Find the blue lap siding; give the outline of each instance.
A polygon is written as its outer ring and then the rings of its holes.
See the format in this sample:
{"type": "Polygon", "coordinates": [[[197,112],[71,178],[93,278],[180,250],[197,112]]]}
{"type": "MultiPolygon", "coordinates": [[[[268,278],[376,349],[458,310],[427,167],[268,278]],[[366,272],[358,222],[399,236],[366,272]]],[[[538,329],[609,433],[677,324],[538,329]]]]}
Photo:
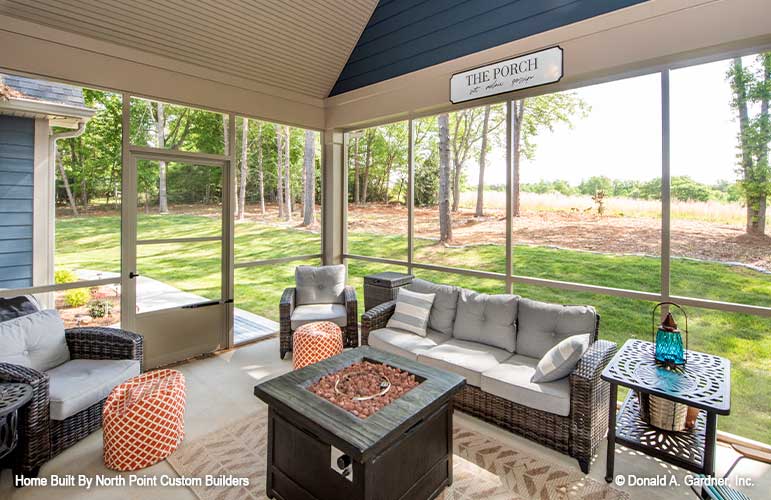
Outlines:
{"type": "Polygon", "coordinates": [[[646,0],[380,0],[330,94],[336,95],[470,54],[636,4],[646,0]]]}
{"type": "Polygon", "coordinates": [[[4,116],[0,116],[0,288],[11,288],[32,286],[33,230],[33,188],[35,123],[33,119],[4,116]]]}

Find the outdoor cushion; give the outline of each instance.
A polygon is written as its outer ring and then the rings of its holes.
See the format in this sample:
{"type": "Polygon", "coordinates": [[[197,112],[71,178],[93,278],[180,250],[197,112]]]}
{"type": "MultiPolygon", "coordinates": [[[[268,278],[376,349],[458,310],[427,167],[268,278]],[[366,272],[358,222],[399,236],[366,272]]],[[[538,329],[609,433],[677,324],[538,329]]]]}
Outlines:
{"type": "Polygon", "coordinates": [[[421,336],[425,336],[428,321],[435,294],[425,294],[403,289],[398,291],[395,308],[394,312],[387,322],[387,326],[391,328],[397,328],[417,334],[421,336]]]}
{"type": "Polygon", "coordinates": [[[456,313],[459,291],[457,287],[447,285],[437,284],[417,278],[404,288],[420,293],[434,293],[435,297],[429,318],[428,327],[432,329],[448,335],[452,335],[456,313]]]}
{"type": "Polygon", "coordinates": [[[344,328],[347,324],[347,317],[345,305],[337,304],[310,304],[295,307],[291,317],[291,329],[295,330],[301,326],[308,323],[322,321],[330,321],[344,328]]]}
{"type": "Polygon", "coordinates": [[[567,376],[573,371],[584,353],[585,353],[589,346],[591,334],[584,334],[582,335],[576,335],[566,338],[550,349],[538,363],[532,381],[537,383],[553,381],[567,376]]]}
{"type": "Polygon", "coordinates": [[[295,270],[296,294],[296,304],[300,305],[317,304],[344,304],[345,274],[345,265],[337,265],[316,267],[312,266],[298,266],[295,270]]]}
{"type": "Polygon", "coordinates": [[[37,302],[33,296],[22,295],[20,296],[5,298],[0,298],[0,322],[5,321],[37,312],[39,309],[37,302]]]}
{"type": "Polygon", "coordinates": [[[418,354],[418,361],[437,368],[453,372],[466,378],[467,383],[473,386],[480,387],[482,373],[493,368],[512,355],[505,350],[478,343],[452,339],[428,350],[418,354]]]}
{"type": "Polygon", "coordinates": [[[451,339],[451,337],[435,330],[428,329],[426,336],[422,336],[402,330],[393,328],[382,328],[370,332],[369,337],[368,344],[377,349],[408,358],[412,360],[417,360],[418,355],[438,345],[451,339]]]}
{"type": "Polygon", "coordinates": [[[516,353],[538,359],[542,358],[550,349],[566,338],[574,335],[583,334],[595,331],[596,313],[592,306],[566,306],[536,301],[524,298],[519,301],[518,312],[518,324],[516,353]]]}
{"type": "Polygon", "coordinates": [[[56,310],[45,310],[36,312],[0,323],[0,362],[15,364],[41,371],[45,371],[55,367],[69,360],[70,355],[66,342],[64,325],[56,310]]]}
{"type": "Polygon", "coordinates": [[[67,362],[48,371],[49,381],[50,417],[54,420],[63,420],[89,407],[107,397],[113,388],[130,378],[140,373],[140,360],[101,360],[75,359],[67,362]]]}
{"type": "Polygon", "coordinates": [[[519,355],[514,355],[497,366],[484,372],[481,376],[481,389],[486,392],[527,407],[567,417],[570,413],[570,391],[569,376],[555,381],[543,383],[535,383],[531,381],[536,369],[537,359],[519,355]]]}
{"type": "Polygon", "coordinates": [[[516,340],[516,323],[518,295],[490,295],[462,289],[458,300],[457,313],[452,336],[458,339],[477,342],[507,350],[511,353],[515,352],[516,340]]]}

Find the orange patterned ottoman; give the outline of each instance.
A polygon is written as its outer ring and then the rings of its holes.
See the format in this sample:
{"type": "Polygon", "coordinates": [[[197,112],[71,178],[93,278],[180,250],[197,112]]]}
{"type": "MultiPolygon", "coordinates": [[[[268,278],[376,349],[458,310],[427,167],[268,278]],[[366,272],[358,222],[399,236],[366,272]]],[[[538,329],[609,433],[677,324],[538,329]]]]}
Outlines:
{"type": "Polygon", "coordinates": [[[175,370],[163,369],[146,373],[132,378],[116,387],[107,398],[103,410],[104,463],[108,468],[120,471],[131,471],[147,467],[161,461],[175,451],[184,436],[185,388],[185,379],[183,374],[175,370]]]}
{"type": "Polygon", "coordinates": [[[324,321],[305,324],[296,329],[293,334],[293,366],[295,370],[341,353],[343,352],[342,332],[340,327],[333,323],[328,321],[324,321]]]}

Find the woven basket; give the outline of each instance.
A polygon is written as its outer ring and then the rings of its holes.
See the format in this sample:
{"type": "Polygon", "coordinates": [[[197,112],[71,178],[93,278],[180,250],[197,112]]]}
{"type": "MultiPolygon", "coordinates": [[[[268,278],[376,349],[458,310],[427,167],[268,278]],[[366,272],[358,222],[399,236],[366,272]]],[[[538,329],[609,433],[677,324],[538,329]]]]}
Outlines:
{"type": "Polygon", "coordinates": [[[688,409],[687,405],[681,403],[677,403],[667,399],[638,392],[640,418],[648,424],[663,430],[681,432],[687,429],[686,425],[688,409]]]}

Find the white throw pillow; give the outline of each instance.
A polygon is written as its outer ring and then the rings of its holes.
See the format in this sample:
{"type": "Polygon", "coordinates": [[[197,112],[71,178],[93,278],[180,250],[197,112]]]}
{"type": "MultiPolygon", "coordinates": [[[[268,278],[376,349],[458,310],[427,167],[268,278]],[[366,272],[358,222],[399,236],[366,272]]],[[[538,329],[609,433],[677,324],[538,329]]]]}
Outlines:
{"type": "Polygon", "coordinates": [[[66,342],[64,325],[56,310],[43,310],[0,323],[0,362],[15,364],[31,368],[40,371],[46,371],[62,364],[70,359],[70,355],[66,342]]]}
{"type": "Polygon", "coordinates": [[[535,373],[530,381],[536,383],[551,382],[565,377],[573,371],[581,358],[588,348],[590,339],[590,334],[573,335],[563,340],[549,350],[541,359],[537,364],[535,373]]]}
{"type": "Polygon", "coordinates": [[[396,300],[395,312],[390,318],[387,324],[387,328],[396,328],[408,331],[424,337],[428,334],[426,330],[431,309],[436,294],[424,294],[410,291],[404,288],[399,288],[396,300]]]}

